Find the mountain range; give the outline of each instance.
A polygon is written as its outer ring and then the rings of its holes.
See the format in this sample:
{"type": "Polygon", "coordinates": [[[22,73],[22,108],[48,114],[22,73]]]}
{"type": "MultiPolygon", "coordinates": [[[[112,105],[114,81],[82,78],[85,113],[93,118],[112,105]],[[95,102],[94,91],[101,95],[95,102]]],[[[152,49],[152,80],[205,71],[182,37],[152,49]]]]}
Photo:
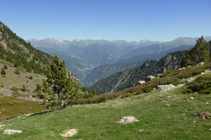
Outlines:
{"type": "MultiPolygon", "coordinates": [[[[163,56],[170,52],[182,50],[186,50],[189,48],[193,47],[195,43],[198,38],[184,37],[180,37],[170,41],[166,42],[152,41],[146,39],[144,40],[128,42],[129,41],[119,40],[110,41],[106,40],[80,40],[76,39],[72,40],[67,40],[51,39],[49,38],[41,40],[37,39],[30,39],[26,41],[29,42],[36,48],[45,52],[51,55],[57,54],[61,59],[65,59],[66,61],[67,68],[75,74],[79,78],[83,85],[88,87],[92,85],[96,82],[103,78],[106,78],[111,75],[117,72],[130,68],[137,66],[141,66],[145,61],[150,59],[159,60],[163,56]],[[96,73],[97,70],[99,73],[96,73]],[[100,73],[104,72],[103,74],[100,73]]],[[[208,41],[211,40],[210,36],[203,37],[208,41]]]]}

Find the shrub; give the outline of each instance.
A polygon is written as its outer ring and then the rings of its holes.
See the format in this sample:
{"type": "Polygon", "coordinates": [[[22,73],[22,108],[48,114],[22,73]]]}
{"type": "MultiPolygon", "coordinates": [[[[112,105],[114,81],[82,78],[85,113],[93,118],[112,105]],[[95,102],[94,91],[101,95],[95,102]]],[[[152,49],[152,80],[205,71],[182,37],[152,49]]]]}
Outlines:
{"type": "Polygon", "coordinates": [[[19,75],[20,73],[19,69],[17,69],[13,72],[19,75]]]}
{"type": "Polygon", "coordinates": [[[16,87],[12,87],[11,90],[13,91],[15,91],[20,90],[16,87]]]}
{"type": "Polygon", "coordinates": [[[16,63],[15,62],[14,67],[18,68],[18,64],[16,63]]]}
{"type": "Polygon", "coordinates": [[[33,76],[30,76],[29,79],[33,79],[33,76]]]}
{"type": "Polygon", "coordinates": [[[198,92],[204,94],[210,94],[211,92],[211,75],[202,75],[199,77],[194,81],[189,83],[184,87],[183,92],[183,93],[187,93],[198,92]]]}
{"type": "Polygon", "coordinates": [[[5,63],[4,65],[4,69],[8,69],[8,67],[5,63]]]}
{"type": "Polygon", "coordinates": [[[42,88],[38,83],[35,90],[38,91],[42,89],[42,88]]]}
{"type": "Polygon", "coordinates": [[[1,101],[0,102],[0,107],[4,106],[3,105],[1,101]]]}
{"type": "Polygon", "coordinates": [[[165,77],[173,73],[177,72],[176,68],[175,70],[167,71],[163,73],[160,77],[163,78],[161,77],[165,77]]]}
{"type": "Polygon", "coordinates": [[[2,75],[6,75],[6,72],[4,68],[2,68],[1,73],[2,75]]]}
{"type": "Polygon", "coordinates": [[[23,84],[21,91],[24,91],[25,93],[26,89],[25,84],[24,86],[23,84]]]}
{"type": "Polygon", "coordinates": [[[39,99],[45,99],[45,97],[43,93],[42,93],[40,89],[37,94],[39,99]]]}

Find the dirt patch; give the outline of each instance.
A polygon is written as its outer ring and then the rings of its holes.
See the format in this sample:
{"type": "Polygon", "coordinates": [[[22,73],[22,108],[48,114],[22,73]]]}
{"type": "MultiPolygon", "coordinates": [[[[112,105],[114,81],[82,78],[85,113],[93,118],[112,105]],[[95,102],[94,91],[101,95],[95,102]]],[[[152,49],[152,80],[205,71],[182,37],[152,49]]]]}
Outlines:
{"type": "Polygon", "coordinates": [[[197,117],[201,119],[210,119],[211,116],[209,112],[202,112],[198,114],[197,117]]]}
{"type": "Polygon", "coordinates": [[[62,131],[61,136],[64,137],[73,137],[71,136],[76,135],[79,130],[75,129],[72,129],[68,130],[62,131]]]}

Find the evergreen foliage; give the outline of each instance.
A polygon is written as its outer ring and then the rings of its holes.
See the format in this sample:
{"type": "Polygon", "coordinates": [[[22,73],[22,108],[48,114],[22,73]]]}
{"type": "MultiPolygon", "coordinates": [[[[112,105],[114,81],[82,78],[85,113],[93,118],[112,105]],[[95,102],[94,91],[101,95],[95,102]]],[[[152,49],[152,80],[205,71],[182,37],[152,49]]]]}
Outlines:
{"type": "Polygon", "coordinates": [[[6,72],[4,68],[2,68],[1,73],[2,75],[6,75],[6,72]]]}
{"type": "Polygon", "coordinates": [[[6,45],[6,47],[4,46],[0,43],[0,59],[9,61],[10,62],[14,63],[15,68],[16,67],[19,66],[23,67],[29,72],[33,71],[34,73],[43,74],[41,73],[45,74],[45,68],[48,63],[49,65],[49,61],[51,58],[51,56],[44,52],[37,50],[36,49],[32,47],[30,43],[26,43],[23,39],[19,37],[14,33],[6,26],[1,22],[0,23],[0,33],[2,34],[2,38],[0,41],[6,45]]]}
{"type": "Polygon", "coordinates": [[[47,79],[46,82],[43,83],[44,87],[43,91],[48,93],[47,97],[46,95],[46,100],[44,103],[44,105],[48,108],[53,110],[56,109],[61,109],[66,107],[69,101],[74,100],[81,98],[79,92],[78,94],[78,89],[73,82],[73,81],[69,73],[67,73],[66,69],[65,60],[60,61],[59,57],[56,54],[54,57],[53,55],[51,66],[47,65],[46,71],[47,75],[47,79]]]}
{"type": "Polygon", "coordinates": [[[23,84],[21,91],[24,91],[25,93],[26,89],[25,84],[24,86],[23,84]]]}
{"type": "Polygon", "coordinates": [[[210,48],[209,43],[204,40],[203,36],[197,40],[196,43],[195,47],[188,50],[186,54],[186,55],[183,56],[181,62],[181,66],[185,67],[189,65],[193,65],[203,61],[204,62],[209,62],[210,60],[210,48]]]}
{"type": "Polygon", "coordinates": [[[8,67],[5,63],[4,65],[4,69],[8,69],[8,67]]]}
{"type": "Polygon", "coordinates": [[[19,75],[20,73],[19,69],[17,69],[13,72],[19,75]]]}

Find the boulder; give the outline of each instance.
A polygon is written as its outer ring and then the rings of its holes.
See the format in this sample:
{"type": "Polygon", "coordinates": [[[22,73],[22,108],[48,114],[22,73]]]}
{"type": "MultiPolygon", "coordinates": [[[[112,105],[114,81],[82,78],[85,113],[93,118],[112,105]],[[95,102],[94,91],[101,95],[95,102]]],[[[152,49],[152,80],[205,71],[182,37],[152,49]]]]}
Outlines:
{"type": "Polygon", "coordinates": [[[137,82],[139,83],[137,84],[141,85],[145,84],[145,81],[143,80],[141,80],[137,82]]]}
{"type": "Polygon", "coordinates": [[[163,74],[155,74],[155,77],[158,78],[163,74]]]}
{"type": "Polygon", "coordinates": [[[176,87],[172,84],[168,84],[170,85],[158,85],[158,89],[162,90],[166,90],[175,88],[176,87]]]}
{"type": "Polygon", "coordinates": [[[197,66],[201,66],[205,64],[205,62],[201,62],[196,65],[197,66]]]}
{"type": "Polygon", "coordinates": [[[181,83],[184,84],[194,81],[194,78],[190,78],[186,80],[181,83]]]}
{"type": "Polygon", "coordinates": [[[151,80],[155,78],[154,76],[148,76],[145,78],[145,82],[151,81],[151,80]]]}
{"type": "Polygon", "coordinates": [[[133,84],[132,83],[132,87],[135,87],[137,85],[133,84]]]}
{"type": "Polygon", "coordinates": [[[22,133],[22,130],[18,130],[6,129],[8,130],[4,130],[4,134],[12,135],[13,134],[18,133],[22,133]]]}
{"type": "Polygon", "coordinates": [[[179,68],[178,71],[181,71],[185,69],[185,67],[181,67],[183,68],[179,68]]]}
{"type": "Polygon", "coordinates": [[[119,123],[127,123],[138,122],[139,120],[133,116],[126,116],[122,117],[120,120],[116,121],[119,123]]]}

